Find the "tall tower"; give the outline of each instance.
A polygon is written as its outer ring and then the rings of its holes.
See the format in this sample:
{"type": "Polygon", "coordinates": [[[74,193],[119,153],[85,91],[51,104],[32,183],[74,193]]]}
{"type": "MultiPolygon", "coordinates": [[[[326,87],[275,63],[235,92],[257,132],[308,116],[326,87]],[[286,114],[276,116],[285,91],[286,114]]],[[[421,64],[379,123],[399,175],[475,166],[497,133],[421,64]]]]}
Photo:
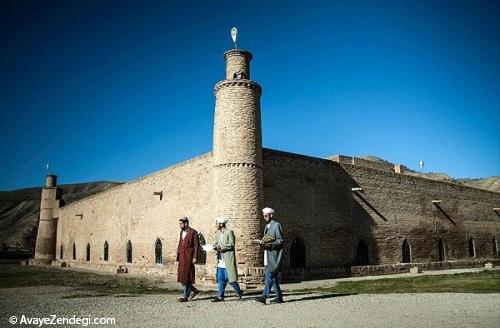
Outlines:
{"type": "Polygon", "coordinates": [[[33,264],[49,264],[56,258],[56,244],[57,222],[58,211],[60,203],[60,190],[57,186],[57,176],[53,175],[46,175],[46,184],[42,191],[40,207],[40,217],[36,242],[35,249],[35,257],[33,261],[30,262],[33,264]]]}
{"type": "Polygon", "coordinates": [[[216,83],[214,90],[216,99],[215,108],[213,153],[214,163],[214,202],[215,216],[229,218],[231,227],[234,231],[237,239],[236,254],[239,267],[245,271],[245,278],[249,283],[261,274],[258,268],[262,267],[262,253],[258,245],[250,241],[261,238],[261,212],[263,200],[262,141],[260,103],[261,87],[255,82],[250,80],[250,62],[252,55],[247,51],[239,49],[234,49],[225,52],[224,57],[226,61],[226,79],[216,83]]]}

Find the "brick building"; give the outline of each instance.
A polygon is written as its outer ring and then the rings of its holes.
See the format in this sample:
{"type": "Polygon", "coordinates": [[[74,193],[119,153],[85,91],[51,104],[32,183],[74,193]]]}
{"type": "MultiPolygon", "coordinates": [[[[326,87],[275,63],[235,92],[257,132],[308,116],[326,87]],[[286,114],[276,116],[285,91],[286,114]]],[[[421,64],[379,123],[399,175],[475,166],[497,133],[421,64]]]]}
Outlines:
{"type": "MultiPolygon", "coordinates": [[[[262,148],[260,100],[261,87],[250,79],[250,63],[252,56],[248,51],[235,49],[225,52],[226,78],[215,85],[214,151],[64,206],[60,206],[60,199],[55,176],[48,176],[42,195],[40,221],[33,264],[51,264],[111,272],[124,271],[134,274],[172,276],[176,274],[176,249],[179,237],[178,218],[188,216],[192,227],[200,233],[200,239],[212,243],[215,231],[214,218],[220,216],[230,218],[229,227],[234,230],[237,238],[237,259],[242,282],[250,286],[259,283],[263,273],[262,251],[250,241],[261,237],[263,225],[261,210],[264,206],[274,207],[284,229],[285,243],[284,272],[290,276],[336,276],[408,271],[413,265],[430,268],[442,268],[481,265],[487,261],[499,262],[497,241],[500,236],[500,194],[451,183],[431,180],[406,173],[404,166],[398,165],[394,167],[357,158],[339,156],[323,159],[262,148]]],[[[214,275],[215,255],[202,253],[197,268],[199,278],[211,280],[214,275]]]]}

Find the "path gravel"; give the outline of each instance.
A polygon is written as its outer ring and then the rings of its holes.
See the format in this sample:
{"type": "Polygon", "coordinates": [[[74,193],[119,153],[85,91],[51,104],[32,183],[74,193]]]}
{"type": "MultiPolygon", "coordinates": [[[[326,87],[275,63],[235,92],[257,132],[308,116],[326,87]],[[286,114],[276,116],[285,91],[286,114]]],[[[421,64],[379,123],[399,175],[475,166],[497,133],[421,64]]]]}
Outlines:
{"type": "Polygon", "coordinates": [[[360,327],[500,327],[500,294],[400,294],[378,295],[344,295],[292,292],[285,294],[285,304],[263,305],[252,300],[255,295],[245,295],[241,302],[228,297],[225,303],[211,303],[212,292],[202,293],[196,300],[186,303],[177,303],[178,295],[149,295],[133,297],[97,297],[63,298],[80,292],[64,287],[31,287],[25,288],[0,289],[0,327],[29,327],[21,324],[11,325],[7,320],[14,315],[19,319],[22,314],[28,317],[42,317],[54,314],[60,317],[112,317],[116,319],[115,327],[360,327]]]}

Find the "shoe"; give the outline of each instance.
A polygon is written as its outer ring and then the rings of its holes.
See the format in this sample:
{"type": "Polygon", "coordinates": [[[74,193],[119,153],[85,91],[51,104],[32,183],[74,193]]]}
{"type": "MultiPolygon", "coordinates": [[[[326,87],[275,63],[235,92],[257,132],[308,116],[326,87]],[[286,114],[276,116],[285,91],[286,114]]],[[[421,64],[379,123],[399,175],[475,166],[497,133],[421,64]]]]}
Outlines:
{"type": "Polygon", "coordinates": [[[221,299],[217,297],[216,297],[210,302],[223,302],[224,300],[225,299],[221,299]]]}
{"type": "Polygon", "coordinates": [[[190,295],[189,300],[191,300],[195,298],[200,292],[199,290],[193,290],[190,295]]]}
{"type": "Polygon", "coordinates": [[[284,303],[284,302],[283,298],[277,298],[272,300],[271,299],[271,303],[278,304],[284,303]]]}
{"type": "Polygon", "coordinates": [[[183,297],[181,298],[180,299],[179,297],[178,302],[188,302],[188,299],[187,299],[183,297]]]}
{"type": "Polygon", "coordinates": [[[260,297],[255,298],[255,301],[259,302],[265,305],[266,305],[266,298],[262,296],[260,297]]]}
{"type": "Polygon", "coordinates": [[[235,296],[237,300],[241,300],[243,295],[243,291],[239,291],[241,292],[235,296]]]}

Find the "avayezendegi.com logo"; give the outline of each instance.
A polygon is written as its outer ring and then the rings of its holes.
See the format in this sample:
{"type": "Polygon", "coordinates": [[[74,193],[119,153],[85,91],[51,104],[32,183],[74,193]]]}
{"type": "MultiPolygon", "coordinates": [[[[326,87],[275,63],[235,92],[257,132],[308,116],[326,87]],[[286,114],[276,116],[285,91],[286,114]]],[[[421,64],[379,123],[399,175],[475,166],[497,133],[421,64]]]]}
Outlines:
{"type": "Polygon", "coordinates": [[[31,317],[24,315],[18,316],[10,316],[8,320],[11,325],[34,325],[40,327],[47,325],[72,325],[85,327],[91,325],[112,325],[116,324],[115,318],[101,317],[79,317],[75,316],[69,317],[61,317],[54,314],[50,315],[46,317],[31,317]]]}

